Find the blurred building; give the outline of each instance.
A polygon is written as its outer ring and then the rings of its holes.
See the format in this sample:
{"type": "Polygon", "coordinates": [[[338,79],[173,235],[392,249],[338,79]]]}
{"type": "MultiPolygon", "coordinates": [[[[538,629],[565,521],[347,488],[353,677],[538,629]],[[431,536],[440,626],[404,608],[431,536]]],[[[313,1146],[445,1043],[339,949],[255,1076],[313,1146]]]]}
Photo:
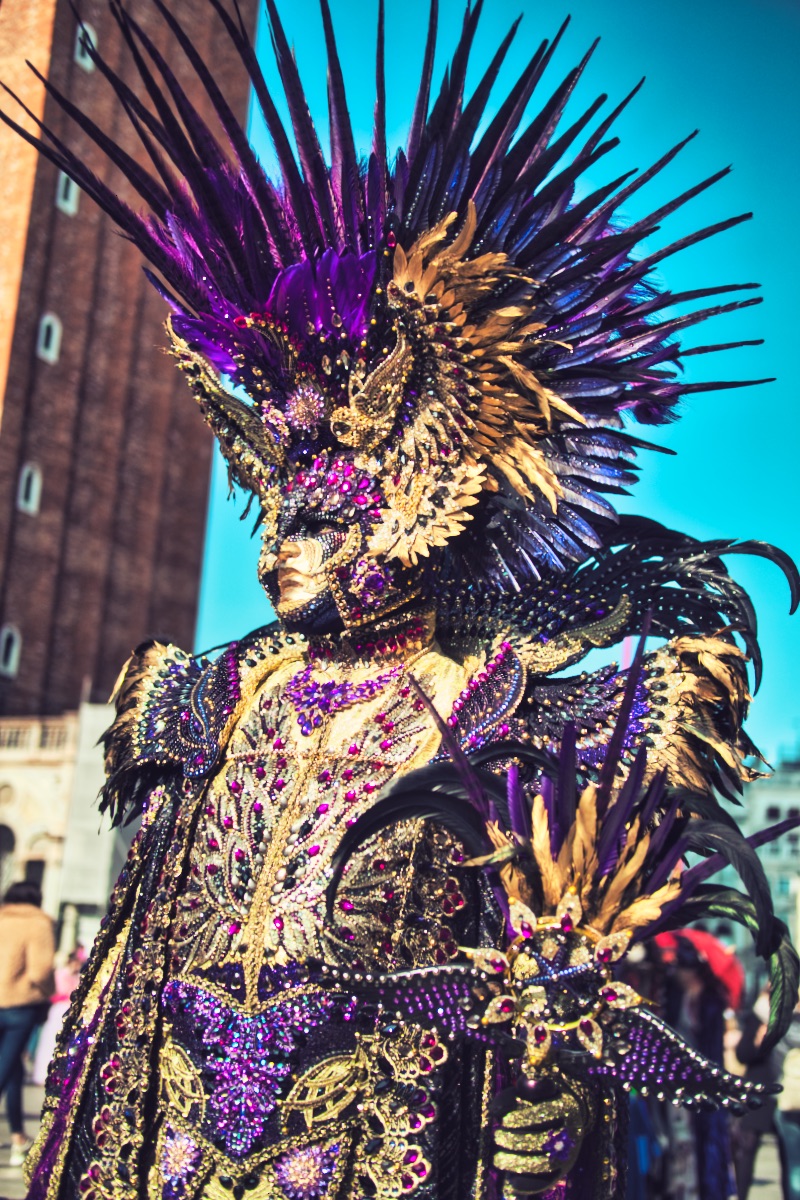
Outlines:
{"type": "MultiPolygon", "coordinates": [[[[746,789],[745,800],[746,809],[745,832],[751,834],[781,821],[800,817],[800,761],[789,760],[780,763],[773,774],[752,784],[746,789]]],[[[776,915],[788,925],[795,943],[800,933],[798,914],[800,871],[800,827],[767,844],[758,851],[770,884],[776,915]]]]}
{"type": "MultiPolygon", "coordinates": [[[[745,835],[750,835],[769,826],[788,819],[800,817],[800,760],[793,758],[780,762],[773,773],[746,786],[743,798],[743,809],[736,809],[735,815],[745,835]]],[[[776,916],[787,925],[796,945],[800,936],[800,827],[769,843],[757,850],[771,889],[776,916]]],[[[765,972],[755,959],[750,933],[741,926],[724,922],[713,930],[735,945],[747,971],[750,983],[754,983],[756,976],[765,972]]],[[[742,889],[741,881],[734,870],[729,867],[713,878],[712,883],[742,889]]]]}
{"type": "MultiPolygon", "coordinates": [[[[21,875],[41,879],[48,909],[55,914],[67,901],[83,907],[106,903],[116,852],[87,834],[101,773],[100,752],[92,745],[109,718],[105,705],[120,668],[135,645],[151,636],[192,646],[207,502],[211,439],[184,382],[163,350],[165,305],[143,275],[138,253],[70,180],[3,125],[0,129],[2,238],[0,242],[0,635],[0,883],[21,875]],[[81,856],[71,856],[72,843],[82,845],[81,856]]],[[[25,64],[25,59],[131,154],[140,154],[133,129],[85,46],[88,37],[134,87],[135,73],[108,0],[82,0],[83,30],[68,0],[5,0],[0,11],[0,79],[26,101],[28,117],[6,97],[3,107],[31,132],[38,117],[83,154],[92,170],[110,186],[130,193],[101,154],[65,116],[25,64]]],[[[181,0],[178,14],[243,121],[250,93],[244,73],[219,30],[207,0],[181,0]]],[[[159,49],[165,46],[165,31],[154,4],[142,2],[133,14],[159,49]]],[[[180,81],[191,75],[172,44],[167,58],[180,81]]],[[[244,17],[254,29],[258,0],[238,0],[244,17]]],[[[193,95],[198,107],[209,117],[205,96],[193,95]]]]}

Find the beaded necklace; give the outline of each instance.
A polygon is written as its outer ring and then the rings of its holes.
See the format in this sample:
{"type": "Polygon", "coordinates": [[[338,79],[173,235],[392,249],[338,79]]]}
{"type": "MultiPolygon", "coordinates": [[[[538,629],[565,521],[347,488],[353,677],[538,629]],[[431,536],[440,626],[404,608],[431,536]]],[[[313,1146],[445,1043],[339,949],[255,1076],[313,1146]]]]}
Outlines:
{"type": "Polygon", "coordinates": [[[358,703],[372,699],[405,670],[405,664],[401,663],[376,676],[357,683],[345,679],[341,681],[331,680],[320,681],[312,678],[313,664],[308,665],[288,682],[284,689],[284,694],[290,701],[297,715],[297,722],[303,735],[310,736],[313,730],[319,727],[325,717],[358,703]]]}

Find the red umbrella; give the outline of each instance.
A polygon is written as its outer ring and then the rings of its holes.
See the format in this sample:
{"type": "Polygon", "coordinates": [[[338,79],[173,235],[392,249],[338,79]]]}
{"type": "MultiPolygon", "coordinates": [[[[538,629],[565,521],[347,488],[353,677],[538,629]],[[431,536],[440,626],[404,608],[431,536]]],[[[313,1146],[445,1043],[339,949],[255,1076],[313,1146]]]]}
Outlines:
{"type": "Polygon", "coordinates": [[[732,948],[727,947],[715,937],[705,931],[687,928],[658,934],[655,939],[665,962],[670,964],[676,960],[679,940],[687,941],[693,946],[701,960],[705,962],[719,983],[725,995],[728,1007],[738,1009],[741,1004],[745,978],[743,968],[732,948]]]}

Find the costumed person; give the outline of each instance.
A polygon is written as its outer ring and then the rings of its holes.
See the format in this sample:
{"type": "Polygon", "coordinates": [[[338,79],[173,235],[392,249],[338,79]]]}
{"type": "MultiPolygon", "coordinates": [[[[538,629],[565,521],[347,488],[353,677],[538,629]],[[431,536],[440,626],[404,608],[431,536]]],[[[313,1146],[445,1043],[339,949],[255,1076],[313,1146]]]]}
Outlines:
{"type": "Polygon", "coordinates": [[[482,4],[471,7],[439,93],[431,94],[437,18],[432,4],[421,80],[406,146],[390,158],[385,135],[384,10],[379,6],[374,145],[366,163],[357,157],[327,0],[321,4],[328,53],[331,162],[325,160],[277,10],[267,3],[295,152],[234,6],[208,0],[250,78],[277,155],[278,177],[268,178],[171,4],[151,0],[217,111],[225,144],[204,123],[132,12],[111,6],[143,81],[138,97],[89,42],[86,48],[139,135],[151,170],[132,159],[45,81],[48,91],[122,170],[148,210],[140,215],[115,195],[51,129],[30,141],[89,193],[140,249],[168,306],[171,349],[227,459],[232,481],[252,493],[262,530],[261,576],[279,618],[209,661],[164,644],[140,645],[119,678],[103,806],[117,820],[141,813],[142,824],[60,1036],[30,1170],[30,1199],[355,1200],[416,1195],[421,1200],[623,1194],[626,1089],[652,1087],[689,1106],[748,1103],[758,1091],[722,1073],[667,1028],[614,973],[631,940],[717,910],[750,924],[773,972],[772,1039],[781,1032],[798,963],[772,910],[755,852],[712,796],[752,777],[754,749],[741,728],[748,702],[746,654],[759,666],[750,604],[721,561],[726,553],[760,553],[781,563],[796,593],[797,575],[780,553],[757,543],[699,542],[642,519],[618,519],[607,496],[635,481],[634,427],[673,419],[679,398],[699,388],[680,380],[678,331],[746,300],[712,298],[736,286],[664,295],[652,283],[655,263],[713,229],[641,256],[638,241],[715,176],[628,229],[614,214],[680,147],[642,174],[575,199],[575,181],[615,144],[606,134],[628,99],[587,133],[599,103],[560,133],[556,125],[584,65],[573,70],[521,132],[520,122],[558,41],[544,42],[492,116],[486,103],[516,24],[470,97],[463,88],[482,4]],[[589,652],[647,632],[661,644],[624,669],[556,676],[589,652]],[[753,899],[703,882],[727,859],[738,865],[753,899]],[[706,857],[678,878],[686,852],[706,857]]]}

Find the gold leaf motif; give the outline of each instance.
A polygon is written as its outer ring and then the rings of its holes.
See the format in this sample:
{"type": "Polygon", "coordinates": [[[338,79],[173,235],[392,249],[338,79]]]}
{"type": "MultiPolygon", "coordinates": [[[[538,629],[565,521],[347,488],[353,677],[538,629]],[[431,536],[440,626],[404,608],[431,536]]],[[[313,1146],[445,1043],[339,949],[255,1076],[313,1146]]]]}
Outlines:
{"type": "Polygon", "coordinates": [[[473,962],[477,968],[490,974],[499,974],[510,968],[509,960],[503,952],[491,949],[459,947],[460,951],[473,962]]]}
{"type": "Polygon", "coordinates": [[[482,1017],[482,1024],[496,1024],[508,1021],[516,1014],[516,1002],[513,996],[502,995],[492,999],[482,1017]]]}
{"type": "Polygon", "coordinates": [[[524,937],[530,937],[537,929],[537,918],[534,912],[525,904],[517,898],[512,898],[509,903],[509,917],[512,928],[524,937]]]}
{"type": "Polygon", "coordinates": [[[601,1027],[593,1018],[585,1018],[579,1022],[576,1031],[577,1037],[582,1046],[596,1058],[601,1058],[603,1049],[603,1032],[601,1027]]]}
{"type": "Polygon", "coordinates": [[[630,928],[614,932],[601,938],[595,946],[595,957],[599,962],[604,963],[616,961],[623,957],[629,946],[633,931],[630,928]]]}
{"type": "Polygon", "coordinates": [[[614,982],[603,988],[600,994],[602,999],[611,1007],[621,1009],[632,1007],[642,1003],[642,998],[633,988],[626,984],[619,982],[614,982]]]}
{"type": "Polygon", "coordinates": [[[580,925],[583,915],[583,908],[577,893],[571,889],[561,899],[556,909],[555,918],[568,932],[580,925]]]}
{"type": "Polygon", "coordinates": [[[548,1056],[552,1046],[552,1033],[549,1026],[541,1022],[525,1021],[525,1029],[527,1040],[527,1066],[532,1067],[539,1066],[548,1056]]]}

